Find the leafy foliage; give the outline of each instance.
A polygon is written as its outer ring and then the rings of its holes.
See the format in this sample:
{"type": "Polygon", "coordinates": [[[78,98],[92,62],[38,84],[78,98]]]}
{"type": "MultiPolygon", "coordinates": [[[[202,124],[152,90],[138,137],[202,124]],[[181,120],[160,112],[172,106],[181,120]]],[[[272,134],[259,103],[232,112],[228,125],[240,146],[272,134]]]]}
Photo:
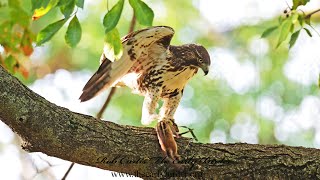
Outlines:
{"type": "Polygon", "coordinates": [[[305,5],[311,0],[293,0],[293,4],[292,9],[295,9],[293,10],[298,9],[296,8],[301,5],[305,5]]]}
{"type": "Polygon", "coordinates": [[[37,38],[37,45],[40,45],[46,42],[51,39],[56,32],[62,27],[67,20],[68,19],[62,19],[60,20],[55,22],[49,25],[38,33],[37,38]]]}
{"type": "Polygon", "coordinates": [[[292,34],[289,44],[289,48],[291,48],[295,43],[300,33],[300,30],[296,31],[296,32],[292,34]]]}
{"type": "MultiPolygon", "coordinates": [[[[0,18],[0,44],[5,48],[5,56],[0,58],[0,63],[13,73],[17,70],[22,73],[19,69],[23,68],[19,59],[19,53],[29,57],[33,51],[32,43],[35,42],[37,46],[42,45],[47,42],[69,21],[68,27],[65,36],[65,40],[66,44],[73,48],[80,42],[82,31],[78,17],[76,16],[78,8],[84,8],[84,0],[30,0],[31,8],[32,13],[25,10],[21,0],[8,0],[8,4],[0,5],[0,16],[4,18],[0,18]],[[35,36],[30,29],[30,19],[36,21],[55,9],[59,9],[64,18],[56,21],[46,26],[35,36]]],[[[103,21],[103,25],[105,29],[105,49],[109,49],[108,52],[115,60],[121,57],[122,50],[122,46],[119,33],[115,26],[117,26],[121,16],[125,2],[124,0],[118,0],[112,8],[112,9],[105,14],[103,21]]],[[[141,0],[130,0],[129,2],[135,14],[138,21],[141,25],[150,26],[152,25],[154,14],[151,8],[141,0]]],[[[26,1],[23,2],[25,5],[26,1]]]]}
{"type": "Polygon", "coordinates": [[[118,31],[117,28],[113,28],[113,29],[105,34],[105,41],[104,52],[107,58],[111,60],[119,59],[121,57],[122,53],[122,44],[120,40],[120,36],[118,31]]]}
{"type": "Polygon", "coordinates": [[[60,9],[62,13],[66,18],[70,16],[74,10],[75,6],[75,0],[71,0],[69,1],[65,4],[61,6],[60,5],[60,9]]]}
{"type": "Polygon", "coordinates": [[[154,15],[154,14],[151,8],[146,4],[143,1],[139,0],[129,0],[129,2],[131,6],[134,10],[134,12],[136,16],[139,23],[143,25],[150,26],[151,26],[153,21],[154,15]]]}
{"type": "Polygon", "coordinates": [[[75,47],[80,41],[81,39],[81,35],[82,31],[81,26],[77,17],[78,16],[74,16],[70,23],[69,24],[65,37],[65,40],[67,44],[71,47],[75,47]]]}
{"type": "MultiPolygon", "coordinates": [[[[115,29],[119,21],[123,8],[124,4],[124,0],[119,0],[112,8],[111,10],[106,13],[103,20],[103,24],[105,29],[105,48],[103,49],[108,49],[108,51],[105,51],[108,55],[110,59],[115,60],[113,59],[118,59],[122,54],[122,45],[121,43],[119,34],[117,29],[115,29]]],[[[143,25],[150,26],[152,25],[154,14],[151,8],[146,5],[145,3],[140,0],[129,0],[130,4],[134,11],[139,23],[143,25]]]]}
{"type": "Polygon", "coordinates": [[[120,18],[123,9],[124,1],[125,0],[119,0],[117,4],[104,16],[103,23],[105,29],[105,33],[107,33],[116,27],[120,18]]]}
{"type": "Polygon", "coordinates": [[[276,26],[272,26],[274,27],[271,27],[267,29],[262,33],[261,38],[266,38],[267,37],[272,33],[279,27],[276,26]]]}
{"type": "Polygon", "coordinates": [[[261,38],[265,38],[272,34],[275,30],[279,29],[280,33],[276,47],[279,47],[290,35],[289,48],[293,47],[300,33],[300,29],[304,29],[309,36],[312,37],[310,30],[306,27],[305,28],[305,24],[310,26],[311,28],[310,19],[311,17],[316,11],[307,15],[302,11],[297,10],[298,7],[306,5],[309,1],[310,0],[293,0],[293,5],[289,10],[285,10],[284,13],[285,14],[285,18],[280,17],[279,19],[279,23],[277,26],[273,26],[267,29],[262,33],[261,38]],[[295,32],[295,29],[299,29],[297,30],[295,32]]]}
{"type": "Polygon", "coordinates": [[[7,4],[1,4],[0,9],[0,14],[1,18],[0,23],[0,45],[4,48],[4,53],[0,53],[0,65],[2,65],[8,70],[12,73],[19,72],[25,77],[29,76],[26,69],[22,64],[24,63],[24,59],[19,57],[28,56],[32,55],[33,49],[32,43],[34,40],[34,35],[31,30],[30,32],[29,25],[31,17],[24,8],[23,4],[18,0],[9,0],[7,4]]]}

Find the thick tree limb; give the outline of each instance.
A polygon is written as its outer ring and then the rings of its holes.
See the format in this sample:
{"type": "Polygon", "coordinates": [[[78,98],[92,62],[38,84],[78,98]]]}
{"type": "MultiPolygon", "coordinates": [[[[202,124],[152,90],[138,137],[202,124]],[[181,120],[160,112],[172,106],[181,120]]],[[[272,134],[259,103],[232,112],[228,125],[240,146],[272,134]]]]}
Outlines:
{"type": "Polygon", "coordinates": [[[173,176],[192,179],[219,179],[242,178],[251,179],[315,179],[320,178],[320,151],[316,149],[299,147],[291,147],[280,145],[221,144],[203,144],[190,142],[188,138],[181,138],[177,140],[180,154],[184,163],[182,170],[178,171],[168,162],[162,160],[156,133],[154,128],[123,126],[110,122],[97,120],[91,116],[75,113],[51,103],[33,92],[8,73],[0,65],[0,119],[24,140],[22,148],[30,152],[42,152],[52,156],[78,163],[103,169],[126,173],[139,176],[145,179],[156,179],[173,176]]]}

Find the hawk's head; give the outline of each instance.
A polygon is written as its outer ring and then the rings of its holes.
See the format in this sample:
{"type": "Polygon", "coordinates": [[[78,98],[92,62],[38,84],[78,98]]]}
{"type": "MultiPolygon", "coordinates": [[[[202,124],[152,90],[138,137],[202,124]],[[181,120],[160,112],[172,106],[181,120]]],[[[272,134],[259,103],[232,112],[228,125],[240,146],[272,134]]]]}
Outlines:
{"type": "Polygon", "coordinates": [[[170,46],[170,50],[176,58],[183,59],[183,65],[188,66],[190,66],[194,68],[200,68],[204,71],[205,75],[207,75],[209,71],[210,62],[210,58],[209,54],[205,48],[203,46],[195,44],[184,44],[186,45],[176,46],[170,46]]]}
{"type": "Polygon", "coordinates": [[[208,52],[203,46],[195,44],[190,44],[190,45],[193,50],[194,55],[195,53],[195,57],[196,61],[193,61],[195,66],[196,66],[202,69],[205,75],[207,75],[209,71],[210,63],[211,65],[210,57],[208,52]]]}
{"type": "Polygon", "coordinates": [[[201,68],[205,74],[206,75],[207,75],[209,71],[209,67],[211,63],[209,54],[208,52],[203,46],[195,44],[186,44],[188,45],[183,45],[188,49],[187,52],[188,52],[185,57],[185,58],[189,65],[194,66],[198,68],[201,68]]]}

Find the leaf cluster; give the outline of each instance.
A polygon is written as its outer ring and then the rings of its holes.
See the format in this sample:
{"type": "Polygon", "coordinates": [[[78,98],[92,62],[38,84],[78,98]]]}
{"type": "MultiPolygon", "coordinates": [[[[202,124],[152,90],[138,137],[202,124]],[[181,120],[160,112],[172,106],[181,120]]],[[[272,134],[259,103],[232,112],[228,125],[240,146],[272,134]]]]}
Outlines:
{"type": "Polygon", "coordinates": [[[263,32],[261,36],[262,38],[266,38],[267,37],[273,33],[278,31],[279,36],[278,39],[276,47],[279,47],[283,42],[287,40],[288,37],[290,37],[289,44],[289,48],[293,47],[297,40],[299,36],[301,31],[305,31],[311,38],[312,36],[310,29],[305,26],[308,26],[312,28],[310,21],[310,19],[312,15],[312,13],[306,15],[303,11],[296,9],[300,6],[304,6],[310,1],[308,0],[293,0],[293,6],[290,8],[285,10],[284,12],[285,16],[283,17],[279,17],[278,25],[270,27],[263,32]]]}

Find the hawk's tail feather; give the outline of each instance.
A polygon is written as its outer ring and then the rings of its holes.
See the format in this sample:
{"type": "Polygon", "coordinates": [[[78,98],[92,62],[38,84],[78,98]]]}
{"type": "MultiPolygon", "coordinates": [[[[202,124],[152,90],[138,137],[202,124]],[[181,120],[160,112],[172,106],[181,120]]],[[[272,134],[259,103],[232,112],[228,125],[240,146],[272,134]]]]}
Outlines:
{"type": "Polygon", "coordinates": [[[97,95],[103,90],[112,86],[115,82],[119,78],[125,73],[129,70],[125,67],[127,66],[131,67],[130,63],[133,63],[129,60],[121,59],[117,61],[113,62],[107,59],[103,61],[103,62],[97,71],[90,79],[84,87],[83,92],[79,98],[82,102],[89,100],[97,95]]]}

